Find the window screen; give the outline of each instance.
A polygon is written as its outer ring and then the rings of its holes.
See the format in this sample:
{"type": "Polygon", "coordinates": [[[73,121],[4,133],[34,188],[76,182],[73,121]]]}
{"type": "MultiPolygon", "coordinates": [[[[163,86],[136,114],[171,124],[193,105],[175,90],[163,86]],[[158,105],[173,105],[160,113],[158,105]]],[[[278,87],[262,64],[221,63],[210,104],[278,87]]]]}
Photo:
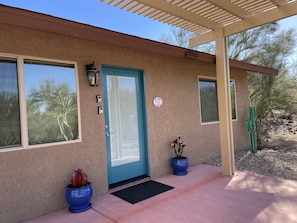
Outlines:
{"type": "MultiPolygon", "coordinates": [[[[219,121],[218,109],[217,88],[217,84],[216,80],[212,80],[200,79],[199,82],[200,102],[202,123],[219,121]]],[[[235,90],[235,85],[234,81],[231,81],[230,84],[231,99],[232,113],[232,119],[236,119],[236,111],[235,90]]]]}
{"type": "Polygon", "coordinates": [[[19,96],[18,85],[17,64],[15,60],[1,59],[0,57],[0,119],[0,148],[5,148],[14,146],[18,146],[21,144],[20,121],[19,96]]]}

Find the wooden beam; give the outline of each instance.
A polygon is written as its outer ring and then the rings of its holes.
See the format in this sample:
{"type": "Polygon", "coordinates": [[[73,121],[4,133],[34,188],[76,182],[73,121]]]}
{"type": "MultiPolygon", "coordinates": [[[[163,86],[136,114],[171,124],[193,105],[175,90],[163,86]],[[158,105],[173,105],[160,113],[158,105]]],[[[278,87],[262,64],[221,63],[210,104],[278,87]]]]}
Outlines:
{"type": "Polygon", "coordinates": [[[230,0],[209,0],[207,1],[217,6],[225,11],[229,12],[229,13],[234,15],[235,16],[243,19],[250,15],[251,14],[242,9],[233,3],[230,2],[230,0]]]}
{"type": "Polygon", "coordinates": [[[283,5],[271,10],[250,17],[224,27],[225,31],[225,36],[229,36],[246,30],[254,28],[259,26],[277,21],[291,16],[297,15],[297,1],[287,4],[283,5]]]}
{"type": "Polygon", "coordinates": [[[221,154],[222,162],[222,171],[223,175],[234,176],[235,174],[234,147],[233,136],[232,118],[231,105],[230,80],[230,75],[228,53],[227,40],[223,32],[224,32],[223,27],[215,30],[216,54],[216,67],[218,104],[219,115],[220,137],[221,154]]]}
{"type": "MultiPolygon", "coordinates": [[[[292,16],[297,15],[297,1],[291,3],[282,5],[274,9],[270,10],[266,12],[260,13],[254,16],[249,17],[238,22],[233,23],[224,27],[224,34],[225,36],[229,36],[250,29],[263,25],[283,19],[292,16]]],[[[204,34],[200,35],[194,37],[189,40],[189,44],[190,48],[192,48],[208,42],[214,41],[214,31],[211,31],[204,34]]]]}
{"type": "Polygon", "coordinates": [[[270,2],[271,2],[277,6],[281,6],[283,4],[287,3],[287,0],[270,0],[270,2]]]}
{"type": "Polygon", "coordinates": [[[194,48],[194,47],[202,45],[208,43],[212,41],[214,41],[214,33],[215,32],[212,31],[208,32],[204,34],[190,38],[189,41],[189,48],[194,48]]]}

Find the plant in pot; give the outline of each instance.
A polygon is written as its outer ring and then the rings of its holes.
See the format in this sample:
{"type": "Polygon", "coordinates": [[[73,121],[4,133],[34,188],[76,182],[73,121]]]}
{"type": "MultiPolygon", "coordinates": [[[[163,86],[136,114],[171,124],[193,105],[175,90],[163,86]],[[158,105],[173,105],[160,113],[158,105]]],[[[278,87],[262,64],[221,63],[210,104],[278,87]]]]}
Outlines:
{"type": "Polygon", "coordinates": [[[66,199],[69,205],[70,205],[69,210],[70,212],[75,213],[82,212],[87,210],[91,208],[91,204],[90,201],[92,197],[93,192],[91,183],[89,181],[88,183],[88,178],[86,174],[80,168],[76,168],[71,178],[70,182],[71,182],[66,188],[66,199]]]}
{"type": "Polygon", "coordinates": [[[185,175],[187,174],[187,170],[189,165],[188,158],[183,156],[182,155],[184,151],[184,147],[187,145],[181,140],[181,136],[179,135],[173,140],[170,146],[174,151],[175,155],[176,156],[171,159],[171,166],[173,170],[173,174],[181,176],[181,175],[185,175]]]}

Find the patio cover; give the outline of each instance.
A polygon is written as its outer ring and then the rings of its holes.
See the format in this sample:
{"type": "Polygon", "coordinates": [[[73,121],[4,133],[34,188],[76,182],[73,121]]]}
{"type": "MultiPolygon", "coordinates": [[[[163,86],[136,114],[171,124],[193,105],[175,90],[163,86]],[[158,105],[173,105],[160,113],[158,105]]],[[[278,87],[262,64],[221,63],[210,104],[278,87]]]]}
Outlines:
{"type": "Polygon", "coordinates": [[[216,44],[216,69],[218,93],[218,100],[220,127],[220,136],[222,163],[222,171],[223,175],[235,176],[235,167],[233,137],[230,92],[230,76],[228,52],[226,38],[231,35],[237,33],[259,26],[292,16],[297,14],[297,0],[98,0],[101,2],[105,2],[140,15],[151,18],[158,21],[197,33],[197,36],[190,39],[188,44],[191,48],[214,40],[216,44]]]}

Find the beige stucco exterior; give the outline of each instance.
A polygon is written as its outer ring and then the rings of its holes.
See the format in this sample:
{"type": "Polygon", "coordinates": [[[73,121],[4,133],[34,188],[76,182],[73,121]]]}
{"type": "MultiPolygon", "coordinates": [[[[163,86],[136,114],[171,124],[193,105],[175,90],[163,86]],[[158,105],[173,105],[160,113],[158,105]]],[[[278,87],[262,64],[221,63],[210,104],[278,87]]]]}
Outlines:
{"type": "MultiPolygon", "coordinates": [[[[108,192],[105,138],[104,115],[97,115],[98,102],[96,104],[95,95],[103,94],[101,78],[98,87],[90,87],[87,80],[85,69],[85,65],[95,61],[95,66],[101,70],[102,64],[143,70],[145,82],[145,98],[148,135],[149,172],[152,178],[172,172],[169,163],[173,153],[169,146],[171,141],[178,135],[182,135],[183,139],[187,144],[184,154],[189,158],[190,165],[197,165],[209,159],[220,155],[219,124],[201,124],[198,85],[198,77],[216,77],[216,64],[201,62],[195,60],[160,54],[148,51],[118,46],[64,35],[4,24],[0,24],[0,56],[25,56],[76,62],[78,74],[82,141],[65,145],[29,148],[23,148],[0,151],[0,164],[1,168],[0,189],[1,198],[0,203],[0,222],[16,222],[46,213],[50,211],[66,207],[65,194],[65,187],[69,182],[71,174],[74,168],[79,167],[83,168],[93,185],[94,195],[108,192]],[[163,100],[163,105],[159,108],[154,107],[152,101],[155,96],[160,96],[163,100]]],[[[237,120],[233,121],[234,143],[236,151],[250,148],[249,134],[246,129],[246,122],[249,108],[246,71],[231,68],[231,78],[236,83],[237,120]]]]}

